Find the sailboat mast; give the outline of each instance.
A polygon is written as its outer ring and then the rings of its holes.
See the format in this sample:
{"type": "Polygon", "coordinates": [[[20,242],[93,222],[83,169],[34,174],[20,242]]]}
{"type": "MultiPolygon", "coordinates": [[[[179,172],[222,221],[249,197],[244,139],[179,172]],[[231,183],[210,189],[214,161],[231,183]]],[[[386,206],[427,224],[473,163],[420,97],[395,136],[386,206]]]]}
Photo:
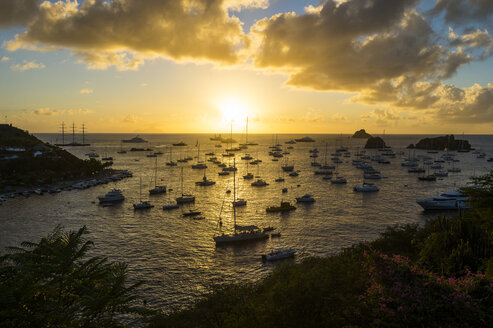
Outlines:
{"type": "Polygon", "coordinates": [[[142,177],[140,177],[140,190],[139,195],[140,203],[142,203],[142,177]]]}
{"type": "Polygon", "coordinates": [[[183,195],[183,167],[181,167],[181,187],[182,197],[183,195]]]}
{"type": "Polygon", "coordinates": [[[234,202],[235,202],[236,194],[236,188],[235,183],[236,179],[236,175],[235,158],[234,161],[234,168],[233,172],[234,172],[233,178],[234,178],[233,182],[234,186],[234,195],[233,206],[233,210],[234,228],[234,232],[236,235],[236,208],[234,202]]]}
{"type": "Polygon", "coordinates": [[[246,118],[246,144],[248,144],[248,115],[246,118]]]}
{"type": "Polygon", "coordinates": [[[157,188],[157,156],[155,159],[155,185],[157,188]]]}

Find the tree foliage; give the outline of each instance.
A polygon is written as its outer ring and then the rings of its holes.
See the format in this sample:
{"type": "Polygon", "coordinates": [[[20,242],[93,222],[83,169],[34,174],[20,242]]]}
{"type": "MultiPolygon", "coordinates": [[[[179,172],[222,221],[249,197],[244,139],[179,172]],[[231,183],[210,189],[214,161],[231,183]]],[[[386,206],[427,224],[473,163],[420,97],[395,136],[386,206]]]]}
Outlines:
{"type": "Polygon", "coordinates": [[[138,297],[133,293],[141,283],[127,284],[127,267],[125,263],[109,262],[106,258],[98,257],[87,258],[87,254],[93,243],[85,239],[88,230],[85,226],[76,231],[65,232],[58,226],[51,234],[37,242],[23,242],[20,247],[8,247],[9,253],[0,257],[0,327],[125,327],[121,320],[122,316],[127,314],[144,315],[149,312],[134,304],[138,297]]]}

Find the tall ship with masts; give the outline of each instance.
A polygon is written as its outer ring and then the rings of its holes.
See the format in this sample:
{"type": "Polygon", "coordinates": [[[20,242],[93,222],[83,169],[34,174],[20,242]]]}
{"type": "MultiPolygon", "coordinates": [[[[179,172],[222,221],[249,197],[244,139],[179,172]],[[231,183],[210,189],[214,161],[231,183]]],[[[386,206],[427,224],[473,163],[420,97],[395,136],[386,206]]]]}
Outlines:
{"type": "MultiPolygon", "coordinates": [[[[235,182],[236,178],[236,170],[234,174],[234,195],[232,204],[233,216],[233,232],[214,236],[213,238],[216,244],[216,245],[225,244],[234,244],[251,241],[259,240],[263,240],[268,238],[268,234],[256,225],[252,225],[242,226],[236,224],[236,207],[234,204],[236,197],[236,186],[235,182]]],[[[222,226],[222,220],[219,216],[219,226],[222,226]]],[[[235,161],[234,166],[235,168],[235,161]]]]}
{"type": "Polygon", "coordinates": [[[73,121],[72,126],[72,142],[65,143],[65,124],[63,121],[61,125],[62,142],[60,143],[55,143],[56,146],[90,146],[90,144],[85,142],[85,133],[86,131],[84,122],[82,125],[81,138],[82,136],[82,143],[76,141],[76,131],[75,124],[73,121]]]}

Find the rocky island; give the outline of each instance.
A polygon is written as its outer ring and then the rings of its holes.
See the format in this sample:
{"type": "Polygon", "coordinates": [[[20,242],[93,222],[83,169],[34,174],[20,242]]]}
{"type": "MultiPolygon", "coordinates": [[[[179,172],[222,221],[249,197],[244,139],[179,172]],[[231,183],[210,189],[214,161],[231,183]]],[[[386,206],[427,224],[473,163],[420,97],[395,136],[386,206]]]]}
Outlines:
{"type": "Polygon", "coordinates": [[[372,138],[372,135],[368,134],[365,130],[366,129],[362,129],[358,131],[357,131],[353,134],[352,138],[367,139],[372,138]]]}
{"type": "Polygon", "coordinates": [[[365,149],[376,149],[385,148],[387,147],[383,139],[379,137],[370,137],[367,141],[366,146],[365,144],[365,149]]]}
{"type": "Polygon", "coordinates": [[[471,150],[471,145],[467,140],[463,140],[455,139],[454,135],[445,135],[447,136],[442,136],[431,138],[425,138],[420,140],[416,145],[411,144],[406,148],[411,149],[438,150],[443,150],[447,149],[448,150],[467,151],[471,150]]]}

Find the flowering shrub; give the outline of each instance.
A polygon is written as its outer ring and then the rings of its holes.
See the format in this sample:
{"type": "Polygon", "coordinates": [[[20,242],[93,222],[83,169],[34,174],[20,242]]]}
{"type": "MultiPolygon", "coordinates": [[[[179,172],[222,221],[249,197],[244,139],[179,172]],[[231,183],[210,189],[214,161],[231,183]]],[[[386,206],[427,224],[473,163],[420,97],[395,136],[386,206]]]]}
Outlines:
{"type": "Polygon", "coordinates": [[[374,320],[372,325],[386,327],[402,327],[406,326],[427,327],[484,327],[492,325],[493,293],[493,283],[480,273],[474,274],[469,271],[461,277],[448,277],[439,276],[417,265],[412,264],[408,258],[397,255],[391,257],[376,251],[370,247],[366,247],[363,256],[363,264],[369,276],[369,287],[359,298],[369,310],[374,320]]]}

